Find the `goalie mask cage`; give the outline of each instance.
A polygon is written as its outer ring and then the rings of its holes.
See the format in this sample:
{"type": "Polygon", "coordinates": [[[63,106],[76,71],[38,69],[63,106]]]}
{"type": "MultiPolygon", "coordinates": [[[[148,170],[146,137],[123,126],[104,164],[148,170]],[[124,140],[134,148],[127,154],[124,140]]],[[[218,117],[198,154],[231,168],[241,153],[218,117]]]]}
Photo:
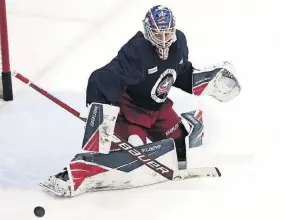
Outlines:
{"type": "Polygon", "coordinates": [[[0,99],[4,99],[4,101],[9,101],[13,100],[12,81],[11,77],[10,64],[9,53],[8,36],[7,23],[6,4],[5,0],[0,0],[0,40],[1,52],[0,56],[1,60],[0,72],[1,70],[0,87],[0,99]]]}

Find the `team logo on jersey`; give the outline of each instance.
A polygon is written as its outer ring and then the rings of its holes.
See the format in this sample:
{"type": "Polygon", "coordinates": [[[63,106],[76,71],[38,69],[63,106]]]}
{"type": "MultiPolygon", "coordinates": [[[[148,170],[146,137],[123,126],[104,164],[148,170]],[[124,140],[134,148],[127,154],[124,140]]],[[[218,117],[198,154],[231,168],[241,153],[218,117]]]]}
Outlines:
{"type": "Polygon", "coordinates": [[[158,103],[161,103],[165,101],[171,88],[174,83],[176,79],[177,75],[176,71],[173,69],[166,69],[160,76],[160,77],[155,84],[151,91],[151,95],[152,99],[158,103]]]}
{"type": "Polygon", "coordinates": [[[170,89],[174,82],[174,80],[172,76],[168,77],[166,77],[159,85],[157,89],[157,93],[160,94],[167,93],[170,89]]]}

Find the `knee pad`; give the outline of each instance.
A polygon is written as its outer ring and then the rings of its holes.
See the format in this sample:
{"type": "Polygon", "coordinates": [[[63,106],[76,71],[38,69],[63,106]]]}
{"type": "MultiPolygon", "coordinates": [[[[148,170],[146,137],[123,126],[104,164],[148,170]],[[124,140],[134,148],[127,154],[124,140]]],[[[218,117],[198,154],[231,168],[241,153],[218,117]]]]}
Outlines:
{"type": "Polygon", "coordinates": [[[181,123],[184,127],[188,134],[185,138],[185,143],[187,148],[189,148],[198,147],[202,145],[202,141],[204,126],[202,122],[202,114],[201,110],[198,117],[195,110],[191,112],[181,114],[182,118],[181,119],[181,123]]]}

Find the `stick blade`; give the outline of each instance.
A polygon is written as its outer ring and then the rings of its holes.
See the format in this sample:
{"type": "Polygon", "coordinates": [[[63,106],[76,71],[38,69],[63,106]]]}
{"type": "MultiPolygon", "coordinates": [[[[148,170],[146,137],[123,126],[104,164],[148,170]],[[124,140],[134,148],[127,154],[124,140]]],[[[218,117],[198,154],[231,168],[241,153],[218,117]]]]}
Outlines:
{"type": "Polygon", "coordinates": [[[173,178],[173,180],[174,180],[193,179],[194,178],[213,177],[221,177],[221,173],[218,167],[199,167],[197,168],[190,168],[183,170],[178,170],[175,174],[173,178]]]}

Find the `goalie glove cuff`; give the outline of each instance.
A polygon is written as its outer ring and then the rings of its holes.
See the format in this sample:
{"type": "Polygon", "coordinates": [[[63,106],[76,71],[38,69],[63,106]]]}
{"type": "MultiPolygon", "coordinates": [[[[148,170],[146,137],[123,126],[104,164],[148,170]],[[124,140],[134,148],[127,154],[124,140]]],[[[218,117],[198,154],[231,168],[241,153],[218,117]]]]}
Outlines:
{"type": "Polygon", "coordinates": [[[228,62],[226,61],[221,64],[218,64],[211,67],[205,68],[202,70],[194,70],[193,75],[193,86],[192,93],[195,95],[209,95],[222,102],[230,101],[234,98],[240,93],[241,87],[238,81],[233,73],[233,66],[228,62]]]}

